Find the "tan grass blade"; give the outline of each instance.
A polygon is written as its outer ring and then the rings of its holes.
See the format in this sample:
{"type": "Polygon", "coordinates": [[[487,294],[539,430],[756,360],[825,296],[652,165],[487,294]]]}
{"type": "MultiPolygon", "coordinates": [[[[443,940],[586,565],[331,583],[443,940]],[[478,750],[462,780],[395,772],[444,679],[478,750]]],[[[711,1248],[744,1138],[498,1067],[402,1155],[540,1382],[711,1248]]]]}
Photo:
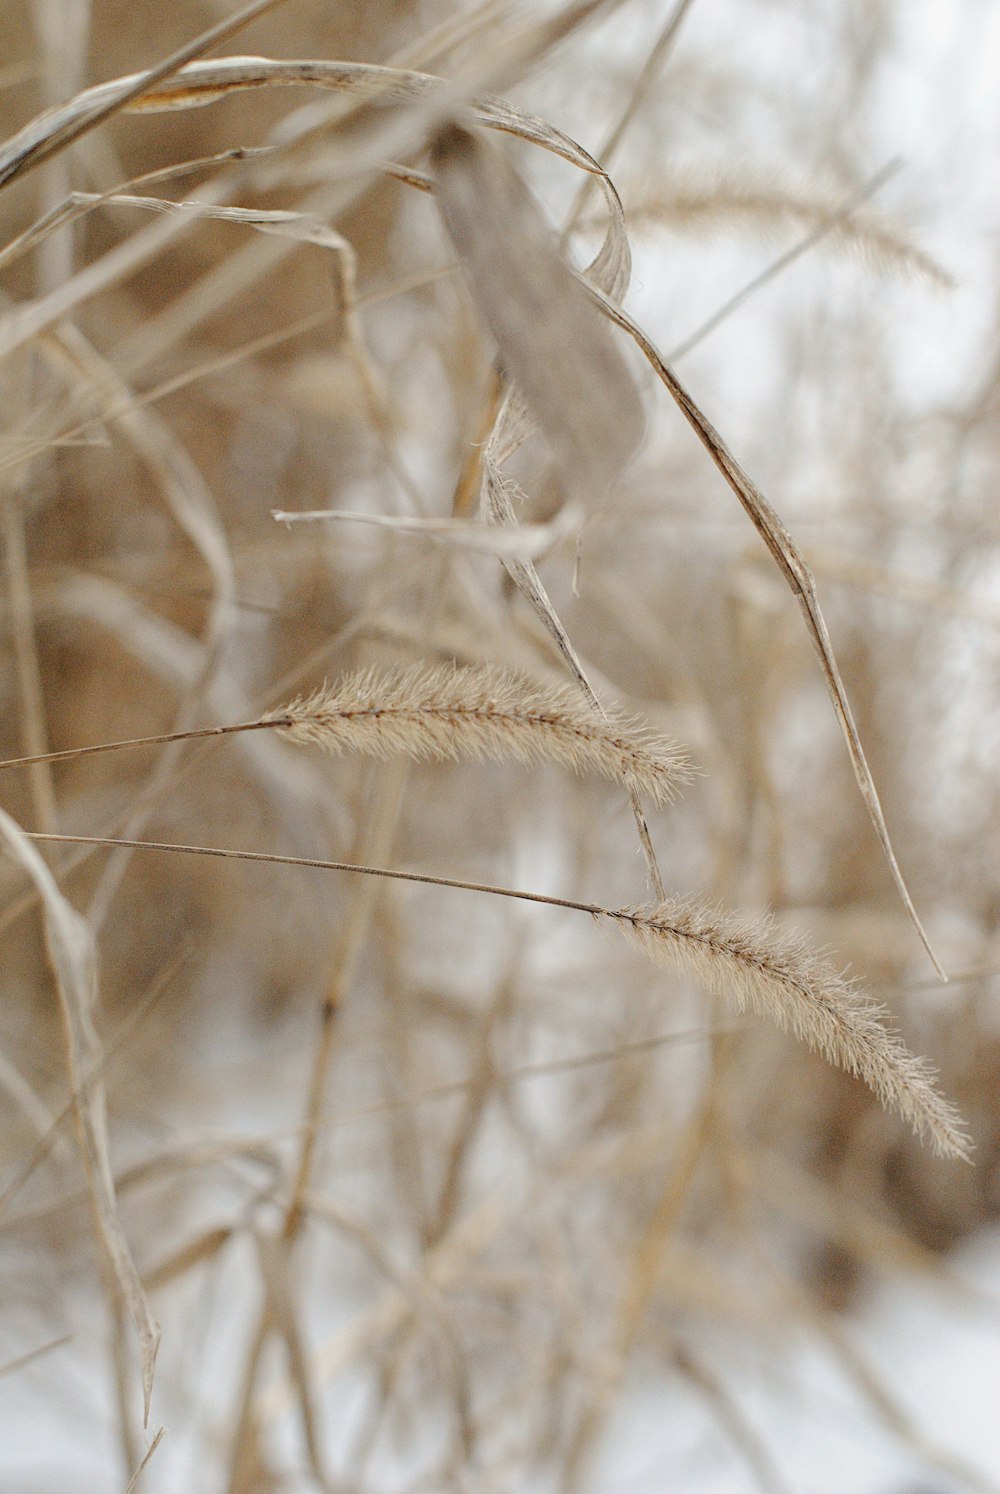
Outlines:
{"type": "MultiPolygon", "coordinates": [[[[511,495],[512,487],[501,468],[531,433],[533,424],[518,382],[509,387],[484,448],[480,508],[486,521],[510,530],[519,528],[511,495]]],[[[631,260],[620,199],[607,174],[590,158],[580,159],[580,148],[570,142],[577,154],[566,157],[592,173],[603,191],[608,212],[606,234],[600,250],[586,272],[588,280],[613,299],[624,295],[630,278],[631,260]]],[[[603,709],[530,557],[514,553],[500,556],[508,573],[553,639],[591,706],[598,712],[603,709]]],[[[641,801],[634,784],[627,789],[652,887],[658,898],[666,895],[641,801]]],[[[515,176],[513,188],[508,180],[501,185],[500,196],[513,194],[515,216],[526,220],[529,243],[543,241],[542,255],[551,266],[552,247],[539,232],[536,211],[515,176]]],[[[547,379],[551,377],[552,347],[542,340],[526,349],[535,372],[528,376],[543,389],[543,399],[549,400],[547,379]]],[[[551,129],[538,120],[540,131],[537,142],[566,155],[551,137],[551,129]]],[[[567,431],[565,402],[558,397],[556,417],[567,431]]],[[[527,321],[522,305],[513,335],[522,335],[527,321]]],[[[569,471],[577,480],[585,464],[576,461],[569,471]]],[[[567,268],[555,253],[557,281],[567,268]]],[[[590,472],[583,471],[583,491],[591,487],[590,472]]],[[[613,439],[620,454],[624,445],[619,431],[613,439]]],[[[501,301],[496,306],[502,319],[509,314],[501,301]]],[[[473,214],[465,226],[478,233],[473,214]]],[[[485,282],[487,297],[495,296],[487,276],[485,282]]],[[[563,358],[558,369],[560,379],[567,364],[563,358]]],[[[602,396],[599,382],[590,395],[602,396]]],[[[571,348],[567,359],[572,367],[575,355],[571,348]]],[[[576,320],[571,311],[567,328],[576,320]]],[[[580,440],[574,427],[572,441],[580,440]]],[[[601,377],[595,365],[595,379],[601,377]]]]}
{"type": "Polygon", "coordinates": [[[495,149],[469,130],[453,125],[441,132],[432,146],[431,160],[437,179],[437,199],[450,237],[467,272],[475,304],[496,343],[503,366],[518,385],[534,419],[549,443],[563,490],[584,500],[599,501],[621,472],[641,438],[643,423],[640,399],[624,361],[557,248],[555,237],[519,176],[495,149]]]}
{"type": "Polygon", "coordinates": [[[572,688],[545,689],[492,666],[415,668],[391,672],[371,671],[353,675],[281,710],[279,730],[290,741],[314,744],[336,754],[351,750],[384,759],[398,756],[427,760],[486,759],[499,762],[556,762],[578,773],[595,772],[650,796],[659,806],[669,801],[689,774],[685,758],[673,744],[658,739],[633,722],[582,707],[572,688]]]}
{"type": "Polygon", "coordinates": [[[386,529],[399,534],[428,538],[458,548],[505,558],[531,560],[541,558],[578,529],[583,519],[582,511],[567,503],[550,522],[531,523],[504,530],[475,520],[383,514],[344,510],[272,510],[272,516],[278,521],[288,524],[313,521],[354,522],[386,529]]]}
{"type": "Polygon", "coordinates": [[[138,1465],[129,1480],[128,1484],[125,1489],[124,1494],[134,1494],[138,1488],[141,1477],[157,1450],[164,1435],[166,1428],[162,1425],[157,1431],[138,1465]]]}
{"type": "Polygon", "coordinates": [[[33,881],[42,899],[49,956],[56,978],[64,1023],[69,1081],[77,1100],[81,1147],[100,1238],[111,1269],[133,1321],[140,1341],[145,1423],[148,1419],[160,1329],[153,1318],[123,1230],[117,1206],[109,1150],[103,1088],[92,1077],[99,1071],[103,1058],[102,1046],[92,1019],[97,987],[97,954],[91,928],[62,895],[49,868],[16,822],[0,809],[0,836],[5,848],[33,881]]]}
{"type": "MultiPolygon", "coordinates": [[[[0,187],[16,178],[79,134],[114,111],[155,113],[210,105],[233,93],[274,86],[304,86],[327,89],[365,99],[406,102],[424,98],[447,87],[445,81],[432,74],[380,65],[325,59],[277,59],[247,56],[235,56],[174,66],[170,81],[161,85],[151,84],[152,72],[126,75],[94,86],[29,121],[0,148],[0,187]]],[[[473,107],[482,124],[538,144],[597,176],[605,175],[595,161],[570,137],[542,119],[497,96],[487,95],[473,107]]],[[[295,142],[283,139],[279,130],[276,138],[284,144],[295,142]]]]}
{"type": "Polygon", "coordinates": [[[44,213],[32,224],[0,248],[0,270],[46,240],[53,232],[88,215],[101,205],[140,186],[176,181],[214,167],[268,157],[274,153],[274,147],[233,147],[207,156],[195,157],[127,179],[101,193],[70,192],[44,213]]]}
{"type": "MultiPolygon", "coordinates": [[[[465,166],[478,165],[477,201],[463,233],[465,243],[470,232],[483,253],[503,264],[519,263],[522,282],[529,263],[550,330],[566,320],[568,303],[574,304],[575,358],[561,363],[561,378],[576,376],[585,386],[587,367],[609,388],[631,389],[620,355],[587,314],[564,265],[544,232],[544,224],[515,173],[490,156],[468,131],[449,126],[438,138],[438,150],[443,140],[461,137],[472,145],[465,153],[465,166]],[[483,212],[499,218],[499,236],[489,231],[483,212]],[[516,242],[518,232],[532,240],[527,245],[516,242]],[[607,382],[612,368],[617,379],[607,382]]],[[[305,84],[405,102],[430,96],[445,86],[430,74],[365,64],[328,61],[283,61],[270,58],[232,57],[213,63],[195,63],[180,72],[172,84],[132,104],[133,109],[151,110],[185,108],[214,102],[232,91],[275,84],[305,84]]],[[[595,179],[604,194],[607,223],[604,241],[588,273],[613,294],[623,293],[631,265],[621,204],[605,172],[567,133],[497,97],[485,97],[473,110],[482,125],[519,137],[557,154],[595,179]]],[[[531,331],[532,319],[505,314],[504,285],[494,273],[486,273],[476,284],[518,341],[531,331]]],[[[589,412],[618,439],[629,439],[622,429],[623,409],[597,409],[589,412]]],[[[563,402],[551,394],[548,380],[537,392],[562,426],[570,399],[563,402]]],[[[632,446],[642,431],[637,396],[631,391],[632,446]]],[[[576,423],[584,439],[583,456],[589,446],[599,447],[598,460],[607,448],[591,437],[582,417],[576,423]]],[[[404,179],[427,188],[418,173],[409,172],[404,179]]],[[[121,88],[128,79],[120,79],[102,88],[121,88]]],[[[290,143],[278,129],[276,138],[284,145],[290,143]]],[[[75,104],[84,109],[84,95],[75,104]]],[[[559,353],[556,343],[549,359],[559,353]]]]}
{"type": "MultiPolygon", "coordinates": [[[[0,147],[0,186],[12,180],[118,109],[128,107],[146,112],[192,107],[215,102],[231,92],[276,85],[321,87],[360,97],[411,102],[429,98],[449,86],[429,73],[353,62],[234,57],[160,68],[152,71],[178,74],[168,86],[142,94],[154,73],[129,75],[85,90],[64,104],[38,115],[0,147]]],[[[621,202],[602,168],[575,140],[543,119],[490,94],[474,105],[473,113],[485,127],[516,136],[556,154],[596,179],[604,196],[607,213],[606,237],[590,272],[598,284],[618,296],[628,281],[630,257],[621,202]]],[[[283,132],[280,126],[273,136],[286,155],[298,138],[294,130],[283,132]]],[[[407,180],[420,181],[420,173],[409,173],[407,180]]]]}
{"type": "Polygon", "coordinates": [[[189,214],[195,217],[249,226],[262,233],[272,233],[342,253],[346,243],[343,237],[327,223],[309,213],[290,210],[260,209],[216,205],[195,200],[178,200],[124,193],[98,194],[75,192],[69,195],[68,203],[73,207],[95,207],[100,205],[137,208],[169,214],[189,214]]]}
{"type": "MultiPolygon", "coordinates": [[[[369,99],[390,98],[409,103],[370,130],[366,148],[353,147],[349,157],[323,160],[322,187],[305,206],[329,215],[343,210],[357,194],[366,177],[402,152],[408,154],[478,87],[464,89],[426,74],[341,62],[281,62],[252,58],[224,59],[221,63],[193,64],[194,73],[181,70],[176,56],[153,71],[101,85],[34,119],[0,147],[0,186],[12,180],[142,93],[153,77],[180,71],[198,95],[202,81],[210,91],[299,81],[314,83],[369,99]]],[[[189,229],[196,219],[182,215],[144,230],[110,250],[42,298],[15,307],[0,320],[0,357],[11,353],[108,286],[136,271],[189,229]]],[[[617,296],[628,279],[629,254],[620,201],[598,164],[574,141],[545,122],[498,99],[488,98],[478,106],[482,124],[521,137],[596,175],[609,210],[606,236],[590,271],[596,282],[617,296]]],[[[199,191],[197,200],[219,204],[236,189],[237,177],[222,175],[199,191]]],[[[597,7],[583,4],[572,11],[578,23],[597,7]]],[[[171,339],[179,335],[175,314],[171,322],[171,339]]],[[[479,70],[480,77],[496,74],[493,67],[479,70]]],[[[490,64],[503,60],[493,51],[490,64]]]]}
{"type": "Polygon", "coordinates": [[[55,106],[28,123],[12,140],[24,142],[25,150],[0,150],[0,189],[19,175],[59,152],[158,83],[174,75],[193,59],[221,44],[260,16],[284,4],[287,0],[255,0],[251,4],[205,31],[150,69],[118,81],[122,87],[107,83],[78,95],[67,104],[55,106]]]}
{"type": "MultiPolygon", "coordinates": [[[[175,215],[221,221],[250,227],[259,232],[317,246],[334,254],[334,292],[341,333],[356,370],[376,425],[385,427],[384,402],[375,370],[367,353],[355,305],[356,264],[353,248],[346,238],[315,214],[300,211],[256,209],[219,205],[198,201],[181,201],[123,193],[99,194],[72,193],[69,200],[75,206],[95,207],[99,205],[131,207],[175,215]]],[[[141,407],[133,397],[130,415],[135,419],[141,407]]],[[[199,477],[196,487],[204,491],[205,483],[199,477]]],[[[127,390],[121,404],[129,397],[127,390]]],[[[112,408],[119,403],[111,400],[112,408]]]]}
{"type": "Polygon", "coordinates": [[[721,437],[643,331],[622,308],[592,285],[588,289],[608,317],[634,340],[672,396],[753,523],[786,580],[803,613],[808,630],[819,657],[827,688],[846,742],[855,778],[900,896],[925,949],[941,979],[947,980],[917,913],[891,843],[879,797],[866,758],[828,634],[813,576],[805,558],[778,515],[736,460],[721,437]]]}

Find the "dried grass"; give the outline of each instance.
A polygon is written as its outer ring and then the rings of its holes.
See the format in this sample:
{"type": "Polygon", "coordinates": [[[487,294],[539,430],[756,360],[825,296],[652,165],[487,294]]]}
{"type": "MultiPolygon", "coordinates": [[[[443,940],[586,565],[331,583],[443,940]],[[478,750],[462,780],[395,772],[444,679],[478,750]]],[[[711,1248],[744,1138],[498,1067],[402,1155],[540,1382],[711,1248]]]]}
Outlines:
{"type": "MultiPolygon", "coordinates": [[[[7,418],[0,458],[6,659],[0,927],[5,946],[0,1254],[16,1312],[0,1346],[0,1376],[38,1427],[14,1474],[47,1488],[80,1481],[49,1430],[114,1425],[100,1487],[228,1489],[589,1489],[618,1480],[615,1415],[640,1383],[693,1394],[714,1456],[738,1460],[754,1487],[788,1488],[788,1469],[728,1368],[732,1348],[780,1357],[805,1331],[827,1347],[884,1425],[926,1464],[977,1487],[978,1473],[919,1424],[853,1350],[829,1305],[863,1272],[903,1270],[955,1292],[937,1250],[995,1212],[998,1137],[994,1052],[996,778],[988,753],[993,584],[981,560],[992,508],[994,369],[939,398],[903,387],[888,327],[950,281],[924,240],[872,205],[898,167],[866,175],[886,143],[865,133],[893,37],[878,25],[830,40],[827,81],[862,143],[833,146],[787,78],[769,135],[764,83],[706,51],[698,5],[677,0],[621,82],[622,1],[447,7],[423,30],[417,6],[330,8],[261,0],[204,31],[189,0],[170,13],[37,0],[11,27],[0,153],[0,362],[7,418]],[[721,233],[787,245],[763,271],[739,261],[735,292],[713,277],[721,233]],[[688,298],[700,307],[689,381],[665,356],[688,298]],[[948,993],[923,980],[915,930],[933,961],[965,970],[948,993]],[[781,165],[737,170],[748,134],[781,165]],[[951,1104],[896,1029],[938,1061],[951,1104]],[[249,26],[255,57],[210,55],[249,26]],[[758,297],[796,262],[796,295],[758,297]],[[661,280],[670,306],[640,313],[661,280]]],[[[671,1478],[695,1485],[665,1417],[661,1443],[671,1478]]],[[[798,40],[828,9],[784,18],[798,40]]]]}
{"type": "Polygon", "coordinates": [[[679,965],[690,971],[707,990],[734,997],[740,1008],[760,1013],[869,1085],[883,1103],[898,1111],[943,1155],[968,1158],[969,1142],[964,1126],[954,1107],[942,1099],[933,1088],[933,1074],[924,1060],[916,1059],[885,1026],[886,1011],[861,994],[832,964],[799,939],[780,934],[767,921],[739,918],[696,904],[675,903],[615,915],[644,951],[660,964],[679,965]]]}
{"type": "Polygon", "coordinates": [[[358,674],[279,710],[282,732],[291,741],[314,744],[335,755],[350,750],[381,758],[400,755],[419,760],[485,759],[529,765],[552,761],[578,773],[595,772],[648,796],[660,807],[671,799],[689,775],[686,757],[675,745],[660,740],[634,722],[581,708],[573,689],[543,690],[516,676],[490,667],[428,669],[418,666],[395,674],[375,670],[358,674]]]}

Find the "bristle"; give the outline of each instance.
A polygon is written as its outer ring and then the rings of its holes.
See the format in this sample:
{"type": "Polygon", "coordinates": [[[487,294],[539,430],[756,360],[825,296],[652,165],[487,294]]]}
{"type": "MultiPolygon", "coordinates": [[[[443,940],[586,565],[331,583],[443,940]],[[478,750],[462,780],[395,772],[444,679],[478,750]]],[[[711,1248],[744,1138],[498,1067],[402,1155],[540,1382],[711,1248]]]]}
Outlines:
{"type": "Polygon", "coordinates": [[[334,754],[350,750],[383,759],[400,756],[418,760],[487,760],[528,765],[553,761],[579,774],[594,772],[648,797],[659,806],[668,802],[690,775],[686,757],[674,744],[658,738],[630,718],[599,713],[580,701],[579,693],[568,687],[544,689],[508,671],[491,666],[429,668],[419,665],[395,671],[367,670],[352,675],[274,713],[293,722],[279,729],[288,740],[316,745],[334,754]]]}
{"type": "Polygon", "coordinates": [[[772,919],[739,917],[694,901],[674,901],[612,913],[621,928],[658,964],[687,971],[714,995],[733,997],[739,1008],[761,1015],[808,1044],[831,1061],[863,1080],[884,1104],[898,1112],[943,1155],[968,1158],[970,1142],[958,1114],[934,1087],[933,1072],[924,1060],[914,1056],[885,1024],[886,1012],[862,993],[830,963],[799,939],[777,930],[772,919]]]}

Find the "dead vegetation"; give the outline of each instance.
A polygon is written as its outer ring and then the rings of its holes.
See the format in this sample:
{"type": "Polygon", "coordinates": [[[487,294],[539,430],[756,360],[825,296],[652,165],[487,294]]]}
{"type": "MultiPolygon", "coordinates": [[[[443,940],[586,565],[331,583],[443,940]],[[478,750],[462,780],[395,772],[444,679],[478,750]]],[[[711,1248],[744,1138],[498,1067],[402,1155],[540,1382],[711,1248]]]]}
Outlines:
{"type": "MultiPolygon", "coordinates": [[[[1,1046],[0,1246],[12,1309],[0,1332],[0,1383],[26,1433],[14,1453],[19,1488],[597,1491],[628,1475],[620,1431],[637,1397],[691,1395],[746,1486],[782,1490],[793,1477],[743,1401],[732,1353],[783,1358],[802,1331],[823,1342],[888,1434],[967,1487],[986,1487],[975,1468],[913,1421],[853,1348],[837,1314],[861,1274],[910,1270],[961,1296],[938,1252],[993,1215],[997,1205],[996,944],[996,745],[992,378],[976,345],[966,381],[900,375],[893,317],[930,318],[953,284],[948,263],[871,198],[902,173],[873,166],[863,126],[906,15],[891,4],[857,32],[805,7],[829,33],[827,125],[810,125],[810,98],[711,48],[690,0],[661,15],[633,1],[352,8],[269,0],[215,25],[191,3],[157,16],[90,0],[34,0],[11,25],[0,164],[4,699],[0,895],[7,987],[1,1046]],[[772,167],[741,162],[737,122],[766,116],[772,167]]],[[[694,1487],[669,1423],[650,1455],[694,1487]]],[[[807,20],[778,5],[770,18],[796,46],[807,20]]]]}

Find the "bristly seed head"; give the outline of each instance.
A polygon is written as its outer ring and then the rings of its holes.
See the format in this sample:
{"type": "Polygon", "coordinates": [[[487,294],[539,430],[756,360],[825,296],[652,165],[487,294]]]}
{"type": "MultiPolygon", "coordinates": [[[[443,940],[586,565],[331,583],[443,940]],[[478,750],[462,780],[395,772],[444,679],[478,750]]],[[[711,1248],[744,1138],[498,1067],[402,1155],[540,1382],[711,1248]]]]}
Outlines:
{"type": "Polygon", "coordinates": [[[864,994],[832,964],[798,938],[776,928],[772,919],[740,917],[693,901],[672,901],[658,905],[614,911],[610,916],[658,964],[690,973],[712,994],[733,996],[740,1008],[766,1017],[865,1082],[884,1105],[895,1110],[942,1155],[968,1159],[972,1146],[959,1114],[934,1086],[934,1074],[927,1062],[909,1052],[899,1037],[884,1025],[885,1011],[864,994]]]}
{"type": "Polygon", "coordinates": [[[627,717],[597,712],[570,687],[545,688],[493,665],[418,667],[354,673],[274,713],[291,722],[279,730],[293,741],[316,744],[335,754],[350,750],[381,758],[404,756],[420,760],[486,759],[499,762],[539,763],[550,760],[580,773],[596,772],[665,805],[691,775],[687,759],[677,746],[627,717]]]}

